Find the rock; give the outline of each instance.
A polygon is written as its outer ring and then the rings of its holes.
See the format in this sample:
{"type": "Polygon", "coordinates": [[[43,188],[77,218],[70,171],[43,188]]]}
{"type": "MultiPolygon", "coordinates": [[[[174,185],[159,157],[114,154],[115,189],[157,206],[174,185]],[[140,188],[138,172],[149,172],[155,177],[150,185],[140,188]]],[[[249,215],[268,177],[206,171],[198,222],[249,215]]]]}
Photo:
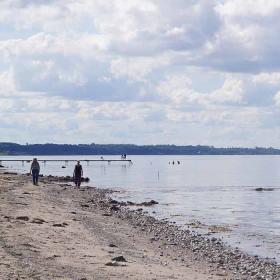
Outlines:
{"type": "Polygon", "coordinates": [[[55,227],[64,227],[68,225],[67,223],[63,222],[64,223],[58,223],[52,225],[55,227]]]}
{"type": "Polygon", "coordinates": [[[15,218],[18,220],[29,221],[29,217],[27,216],[19,216],[15,218]]]}
{"type": "Polygon", "coordinates": [[[121,262],[127,262],[127,261],[122,255],[120,256],[119,256],[112,258],[112,261],[121,262]]]}
{"type": "Polygon", "coordinates": [[[82,207],[88,208],[90,206],[87,204],[81,204],[82,207]]]}
{"type": "Polygon", "coordinates": [[[114,205],[109,209],[112,211],[120,211],[120,208],[118,206],[114,205]]]}
{"type": "Polygon", "coordinates": [[[32,223],[41,224],[45,223],[45,220],[44,220],[40,218],[34,218],[32,221],[32,223]]]}
{"type": "Polygon", "coordinates": [[[63,169],[67,167],[65,166],[61,166],[62,169],[63,167],[63,169]]]}
{"type": "Polygon", "coordinates": [[[81,180],[83,182],[89,182],[91,180],[87,177],[83,178],[83,176],[81,180]]]}
{"type": "Polygon", "coordinates": [[[52,260],[56,258],[60,257],[62,256],[58,255],[55,254],[46,258],[49,260],[52,260]]]}
{"type": "Polygon", "coordinates": [[[274,191],[274,188],[266,188],[260,187],[255,189],[257,191],[274,191]]]}
{"type": "Polygon", "coordinates": [[[120,203],[116,200],[112,199],[108,202],[111,204],[118,204],[120,203]]]}
{"type": "Polygon", "coordinates": [[[128,206],[132,206],[136,204],[135,203],[130,201],[128,201],[126,202],[128,206]]]}
{"type": "Polygon", "coordinates": [[[0,164],[0,168],[4,168],[4,166],[0,164]]]}
{"type": "Polygon", "coordinates": [[[127,266],[124,264],[120,263],[116,261],[111,261],[105,264],[107,266],[127,266]]]}
{"type": "Polygon", "coordinates": [[[119,247],[117,245],[111,243],[110,242],[109,247],[119,247]]]}
{"type": "Polygon", "coordinates": [[[2,174],[9,175],[18,175],[18,173],[14,172],[5,172],[2,174]]]}
{"type": "Polygon", "coordinates": [[[157,204],[158,204],[158,202],[154,200],[149,200],[151,201],[141,203],[139,206],[151,206],[157,204]]]}
{"type": "Polygon", "coordinates": [[[158,204],[158,202],[154,200],[149,200],[151,201],[145,201],[140,203],[136,203],[129,201],[126,202],[126,205],[129,206],[151,206],[157,204],[158,204]]]}
{"type": "MultiPolygon", "coordinates": [[[[58,181],[71,182],[73,181],[73,177],[68,175],[69,176],[55,176],[49,175],[48,178],[51,179],[53,180],[51,181],[58,181]]],[[[88,182],[91,180],[87,177],[82,177],[81,180],[83,182],[88,182]]],[[[62,166],[62,168],[67,168],[64,166],[62,166]]]]}

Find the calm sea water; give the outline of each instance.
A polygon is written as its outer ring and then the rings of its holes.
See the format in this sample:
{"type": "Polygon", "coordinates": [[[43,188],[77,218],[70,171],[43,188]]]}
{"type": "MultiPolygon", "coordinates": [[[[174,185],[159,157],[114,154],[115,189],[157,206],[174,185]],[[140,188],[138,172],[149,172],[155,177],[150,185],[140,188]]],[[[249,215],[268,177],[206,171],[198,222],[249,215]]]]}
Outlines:
{"type": "MultiPolygon", "coordinates": [[[[131,156],[132,164],[122,162],[114,163],[99,162],[87,164],[83,162],[84,175],[90,177],[91,185],[103,188],[107,187],[121,191],[118,195],[118,199],[137,201],[141,201],[153,199],[157,200],[160,204],[152,208],[153,214],[160,218],[167,218],[186,228],[191,224],[200,226],[196,229],[202,234],[207,234],[209,226],[218,226],[224,231],[212,235],[222,237],[225,242],[238,247],[252,254],[256,254],[266,257],[275,258],[280,262],[280,205],[279,201],[280,191],[280,156],[131,156]],[[258,187],[273,187],[275,191],[258,192],[254,190],[258,187]],[[174,159],[175,165],[171,164],[174,159]]],[[[41,164],[42,173],[46,175],[72,175],[74,164],[69,162],[65,169],[61,168],[64,162],[41,164]]],[[[25,164],[13,162],[2,162],[6,167],[22,172],[28,172],[29,164],[25,164]]],[[[40,159],[68,158],[73,159],[96,159],[101,158],[96,156],[60,156],[54,157],[36,156],[40,159]]],[[[103,158],[119,158],[114,156],[107,156],[103,158]]],[[[31,159],[31,157],[19,157],[31,159]]]]}

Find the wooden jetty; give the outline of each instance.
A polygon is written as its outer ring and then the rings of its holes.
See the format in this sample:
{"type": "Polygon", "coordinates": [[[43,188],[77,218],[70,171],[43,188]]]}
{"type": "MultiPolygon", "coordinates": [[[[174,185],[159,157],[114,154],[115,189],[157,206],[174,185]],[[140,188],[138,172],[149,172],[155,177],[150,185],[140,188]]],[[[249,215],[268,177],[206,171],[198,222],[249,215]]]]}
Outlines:
{"type": "MultiPolygon", "coordinates": [[[[106,163],[115,162],[127,162],[131,164],[133,162],[129,159],[37,159],[38,162],[44,162],[42,163],[53,162],[65,162],[66,165],[69,162],[75,162],[79,161],[81,162],[85,162],[88,164],[91,162],[108,162],[106,163]]],[[[25,162],[28,163],[32,162],[32,159],[0,159],[0,164],[2,164],[2,162],[21,162],[24,164],[25,162]]]]}

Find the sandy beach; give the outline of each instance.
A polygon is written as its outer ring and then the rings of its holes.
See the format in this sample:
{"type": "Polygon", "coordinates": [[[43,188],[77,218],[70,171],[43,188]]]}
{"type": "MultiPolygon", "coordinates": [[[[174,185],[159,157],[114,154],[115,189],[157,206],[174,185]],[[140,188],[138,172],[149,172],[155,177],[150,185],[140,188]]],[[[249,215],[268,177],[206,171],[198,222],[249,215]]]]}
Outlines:
{"type": "Polygon", "coordinates": [[[65,279],[73,280],[108,279],[188,279],[192,280],[217,279],[280,279],[280,270],[278,265],[270,261],[260,259],[256,256],[248,256],[233,248],[227,248],[217,240],[207,240],[193,233],[182,231],[175,226],[148,216],[143,211],[144,206],[134,210],[129,209],[124,203],[115,201],[110,198],[111,191],[84,186],[77,188],[71,184],[55,177],[42,177],[38,186],[32,185],[30,176],[0,173],[0,280],[25,279],[65,279]]]}

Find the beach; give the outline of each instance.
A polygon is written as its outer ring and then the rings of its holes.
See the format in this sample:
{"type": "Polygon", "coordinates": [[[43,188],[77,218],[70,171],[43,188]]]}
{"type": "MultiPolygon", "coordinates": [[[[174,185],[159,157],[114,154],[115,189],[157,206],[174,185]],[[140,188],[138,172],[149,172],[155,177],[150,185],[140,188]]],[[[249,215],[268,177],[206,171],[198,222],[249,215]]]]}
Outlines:
{"type": "Polygon", "coordinates": [[[114,201],[111,197],[114,191],[107,189],[101,189],[89,187],[84,184],[81,188],[74,187],[72,183],[66,181],[62,178],[45,176],[41,178],[38,186],[32,185],[30,176],[3,171],[0,175],[0,279],[69,279],[73,280],[110,279],[193,279],[201,280],[208,279],[266,279],[270,280],[280,279],[280,270],[279,265],[272,261],[245,254],[237,249],[226,246],[217,238],[205,238],[192,231],[182,230],[175,225],[166,221],[156,219],[145,213],[145,208],[150,204],[129,208],[127,202],[114,201]]]}

